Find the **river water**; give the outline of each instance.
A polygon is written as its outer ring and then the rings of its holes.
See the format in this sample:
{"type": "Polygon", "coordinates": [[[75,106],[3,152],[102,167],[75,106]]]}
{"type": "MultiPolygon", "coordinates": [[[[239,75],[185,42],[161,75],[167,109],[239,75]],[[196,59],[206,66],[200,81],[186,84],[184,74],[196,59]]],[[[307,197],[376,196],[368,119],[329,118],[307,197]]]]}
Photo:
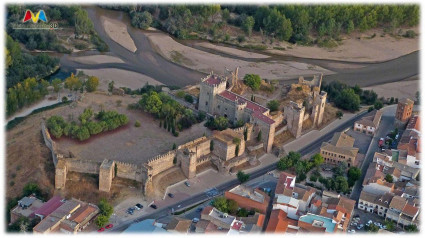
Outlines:
{"type": "MultiPolygon", "coordinates": [[[[199,83],[201,78],[206,76],[205,74],[174,63],[169,61],[157,53],[152,47],[147,38],[142,30],[132,27],[127,13],[91,6],[86,8],[89,16],[93,23],[96,31],[109,47],[110,52],[102,53],[95,51],[87,51],[63,55],[60,60],[61,64],[61,69],[55,77],[63,78],[78,69],[90,69],[113,68],[121,69],[136,72],[149,76],[166,85],[173,86],[184,86],[199,83]],[[104,30],[101,20],[102,16],[121,21],[127,25],[127,29],[138,50],[134,53],[129,51],[111,39],[104,30]],[[85,64],[69,60],[73,57],[92,55],[103,54],[117,57],[124,61],[124,63],[85,64]]],[[[324,81],[332,81],[337,80],[352,85],[357,84],[362,87],[370,86],[402,80],[419,74],[419,51],[392,60],[379,63],[358,63],[342,62],[345,64],[356,64],[364,67],[352,69],[333,68],[331,64],[340,61],[317,59],[308,59],[289,56],[277,56],[273,55],[270,59],[262,60],[285,61],[295,61],[317,65],[337,73],[324,77],[324,81]]],[[[186,45],[193,46],[190,41],[186,41],[186,45]]],[[[290,83],[296,81],[296,79],[284,81],[290,83]]],[[[214,53],[213,51],[198,48],[198,49],[214,53]]],[[[238,58],[227,54],[226,57],[238,58]]],[[[184,44],[184,41],[178,41],[184,44]]]]}

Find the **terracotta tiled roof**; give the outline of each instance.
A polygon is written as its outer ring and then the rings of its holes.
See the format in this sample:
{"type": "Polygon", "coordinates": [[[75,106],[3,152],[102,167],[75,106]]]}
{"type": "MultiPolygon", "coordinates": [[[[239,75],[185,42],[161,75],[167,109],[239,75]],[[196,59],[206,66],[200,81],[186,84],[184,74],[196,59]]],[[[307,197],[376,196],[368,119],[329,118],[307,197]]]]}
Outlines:
{"type": "Polygon", "coordinates": [[[97,210],[98,210],[97,208],[91,205],[86,205],[82,207],[81,207],[78,209],[76,211],[69,219],[69,220],[74,221],[77,223],[80,223],[84,221],[87,217],[88,216],[93,213],[97,210]]]}
{"type": "Polygon", "coordinates": [[[394,208],[401,211],[403,210],[407,202],[407,200],[406,199],[399,196],[394,196],[389,206],[390,208],[394,208]]]}
{"type": "Polygon", "coordinates": [[[213,209],[213,207],[212,206],[208,206],[206,207],[202,210],[202,214],[205,215],[209,215],[210,213],[213,209]]]}
{"type": "Polygon", "coordinates": [[[270,217],[266,230],[266,232],[273,233],[285,233],[288,227],[288,222],[286,221],[287,215],[283,210],[278,209],[272,211],[270,217]]]}
{"type": "Polygon", "coordinates": [[[275,121],[267,116],[262,114],[263,113],[258,112],[254,112],[252,115],[253,117],[258,119],[270,125],[274,124],[275,122],[275,121]]]}
{"type": "Polygon", "coordinates": [[[411,217],[414,217],[418,212],[419,208],[417,207],[415,207],[409,204],[406,204],[403,209],[402,212],[407,215],[411,217]]]}
{"type": "Polygon", "coordinates": [[[268,111],[269,109],[259,104],[253,102],[239,95],[227,90],[226,90],[219,94],[219,95],[231,101],[241,103],[247,103],[247,105],[246,107],[254,112],[264,113],[268,111]]]}
{"type": "Polygon", "coordinates": [[[210,85],[216,85],[220,84],[221,80],[219,76],[212,74],[210,75],[209,75],[207,79],[203,82],[205,82],[210,85]]]}
{"type": "Polygon", "coordinates": [[[62,199],[60,196],[55,196],[50,199],[50,200],[43,204],[43,206],[36,210],[34,213],[37,214],[41,215],[45,217],[52,213],[53,212],[57,209],[63,204],[62,199]]]}
{"type": "Polygon", "coordinates": [[[281,172],[279,179],[277,183],[275,193],[278,194],[283,194],[285,188],[290,188],[290,186],[291,182],[295,179],[295,175],[290,174],[285,172],[281,172]]]}

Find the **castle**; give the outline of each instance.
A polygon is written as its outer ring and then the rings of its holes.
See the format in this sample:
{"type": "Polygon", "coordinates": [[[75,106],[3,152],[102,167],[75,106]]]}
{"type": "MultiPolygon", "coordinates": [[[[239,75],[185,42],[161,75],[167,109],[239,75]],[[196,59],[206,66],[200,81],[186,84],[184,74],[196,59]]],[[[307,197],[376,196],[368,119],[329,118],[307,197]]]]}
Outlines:
{"type": "Polygon", "coordinates": [[[210,73],[209,75],[201,80],[199,99],[198,110],[205,112],[211,116],[225,116],[231,123],[235,123],[240,120],[246,123],[253,124],[257,133],[261,133],[265,151],[270,153],[274,139],[276,126],[281,122],[278,117],[275,121],[269,114],[269,109],[257,103],[251,101],[241,96],[226,89],[227,78],[210,73]]]}
{"type": "Polygon", "coordinates": [[[42,127],[42,134],[46,145],[51,151],[55,169],[55,189],[65,189],[68,172],[86,173],[99,175],[99,191],[110,192],[114,177],[118,177],[133,180],[141,183],[144,194],[148,196],[153,194],[153,178],[157,175],[170,169],[176,167],[180,168],[185,176],[190,179],[202,170],[203,165],[210,164],[222,173],[228,173],[234,168],[246,163],[253,165],[257,163],[256,157],[247,156],[246,150],[252,151],[261,148],[270,153],[275,136],[288,129],[296,138],[301,135],[303,122],[311,117],[314,126],[321,126],[326,100],[326,92],[320,92],[320,86],[322,79],[315,76],[312,81],[305,81],[301,76],[298,84],[293,84],[292,88],[302,87],[308,93],[309,107],[291,101],[289,105],[285,107],[284,115],[278,114],[272,117],[268,108],[247,99],[226,89],[227,78],[215,75],[212,73],[201,80],[198,104],[198,110],[205,112],[211,116],[219,115],[228,118],[230,122],[235,123],[240,120],[246,123],[243,127],[221,131],[214,131],[212,136],[207,137],[203,136],[187,143],[180,145],[175,149],[154,157],[145,162],[138,164],[133,164],[110,160],[106,158],[101,163],[85,158],[76,158],[70,152],[68,157],[64,157],[64,153],[58,151],[55,143],[51,138],[49,132],[43,122],[42,127]],[[285,117],[287,125],[282,125],[285,117]],[[261,140],[259,140],[259,133],[262,133],[261,140]]]}

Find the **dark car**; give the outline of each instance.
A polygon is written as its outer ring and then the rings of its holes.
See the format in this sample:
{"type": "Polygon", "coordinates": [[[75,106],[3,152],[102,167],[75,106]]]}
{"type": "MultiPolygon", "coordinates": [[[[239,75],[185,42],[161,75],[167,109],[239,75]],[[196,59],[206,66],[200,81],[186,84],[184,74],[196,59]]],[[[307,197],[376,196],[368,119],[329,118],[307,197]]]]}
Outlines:
{"type": "Polygon", "coordinates": [[[157,206],[154,204],[153,204],[149,206],[152,207],[150,208],[157,209],[157,206]]]}
{"type": "Polygon", "coordinates": [[[201,207],[199,207],[199,209],[198,207],[196,211],[198,212],[202,212],[203,208],[201,207]]]}
{"type": "Polygon", "coordinates": [[[134,208],[132,207],[130,208],[128,208],[127,212],[128,214],[133,215],[134,211],[134,208]]]}
{"type": "Polygon", "coordinates": [[[138,202],[135,206],[139,208],[140,209],[144,208],[142,207],[144,206],[139,203],[138,202]]]}
{"type": "Polygon", "coordinates": [[[109,224],[104,228],[109,229],[113,227],[113,224],[109,224]]]}
{"type": "Polygon", "coordinates": [[[168,195],[171,199],[172,198],[175,196],[171,193],[168,193],[168,195]]]}

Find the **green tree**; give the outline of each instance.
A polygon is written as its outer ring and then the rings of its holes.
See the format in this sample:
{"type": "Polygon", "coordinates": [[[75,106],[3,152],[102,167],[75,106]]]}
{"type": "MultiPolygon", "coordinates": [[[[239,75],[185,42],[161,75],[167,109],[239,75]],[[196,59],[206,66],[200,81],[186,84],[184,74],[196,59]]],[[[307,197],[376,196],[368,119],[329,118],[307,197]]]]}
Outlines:
{"type": "Polygon", "coordinates": [[[152,91],[148,94],[144,94],[143,93],[142,98],[139,102],[139,105],[147,112],[154,114],[156,114],[160,112],[162,104],[161,98],[159,96],[155,91],[152,91]]]}
{"type": "Polygon", "coordinates": [[[275,100],[272,100],[267,103],[267,107],[269,108],[271,112],[277,111],[278,110],[280,105],[279,101],[275,100]]]}
{"type": "Polygon", "coordinates": [[[277,166],[278,170],[285,171],[283,170],[287,170],[293,166],[292,161],[288,156],[286,156],[282,158],[278,161],[277,166]]]}
{"type": "Polygon", "coordinates": [[[336,113],[337,118],[340,119],[343,117],[343,112],[340,110],[339,109],[336,113]]]}
{"type": "Polygon", "coordinates": [[[365,228],[366,231],[372,233],[377,233],[379,231],[379,227],[373,224],[369,224],[371,225],[366,225],[365,228]]]}
{"type": "Polygon", "coordinates": [[[65,88],[68,88],[70,90],[76,91],[80,89],[81,88],[83,84],[81,80],[72,73],[71,76],[65,79],[65,88]]]}
{"type": "Polygon", "coordinates": [[[23,189],[23,196],[28,196],[32,194],[34,194],[38,197],[41,196],[42,191],[41,190],[38,185],[38,184],[31,182],[25,185],[23,189]]]}
{"type": "Polygon", "coordinates": [[[350,187],[354,185],[357,180],[361,177],[361,170],[359,168],[355,167],[349,167],[351,168],[347,171],[348,183],[350,187]]]}
{"type": "Polygon", "coordinates": [[[350,33],[354,31],[354,29],[355,29],[353,20],[351,20],[348,22],[347,29],[347,34],[352,34],[350,33]]]}
{"type": "Polygon", "coordinates": [[[310,160],[311,160],[314,167],[318,167],[319,166],[324,162],[324,158],[319,154],[321,153],[316,153],[316,154],[312,156],[310,160]]]}
{"type": "Polygon", "coordinates": [[[94,76],[90,76],[89,78],[88,76],[88,79],[85,84],[86,88],[86,89],[88,92],[92,92],[96,91],[97,88],[99,84],[99,80],[98,78],[94,76]]]}
{"type": "Polygon", "coordinates": [[[214,199],[212,203],[212,206],[219,210],[219,211],[227,213],[228,211],[228,203],[226,198],[224,197],[218,197],[214,199]]]}
{"type": "Polygon", "coordinates": [[[376,101],[374,105],[374,108],[377,110],[381,109],[383,106],[383,105],[382,101],[378,100],[380,101],[376,101]]]}
{"type": "Polygon", "coordinates": [[[81,8],[77,8],[79,9],[75,12],[75,32],[77,36],[90,34],[93,30],[93,24],[91,20],[90,20],[86,11],[81,8]]]}
{"type": "Polygon", "coordinates": [[[215,119],[214,120],[214,125],[216,129],[222,131],[220,130],[224,130],[227,129],[229,125],[229,120],[225,117],[221,116],[215,119]]]}
{"type": "Polygon", "coordinates": [[[243,183],[249,180],[250,175],[245,173],[242,171],[238,171],[237,176],[238,180],[242,183],[243,183]]]}
{"type": "Polygon", "coordinates": [[[131,15],[131,24],[135,27],[147,30],[151,25],[153,21],[152,15],[148,12],[146,11],[139,13],[141,12],[137,12],[133,11],[131,15]]]}
{"type": "Polygon", "coordinates": [[[114,81],[112,81],[108,83],[108,91],[112,93],[114,88],[114,81]]]}
{"type": "Polygon", "coordinates": [[[410,225],[408,225],[404,227],[404,230],[409,233],[415,233],[419,232],[419,231],[416,225],[412,224],[410,225]]]}
{"type": "Polygon", "coordinates": [[[336,98],[335,103],[337,107],[354,112],[355,111],[359,110],[360,104],[360,99],[359,95],[355,94],[354,90],[350,88],[345,88],[347,89],[343,89],[340,95],[336,98]]]}
{"type": "Polygon", "coordinates": [[[113,207],[109,204],[105,198],[102,198],[99,202],[98,206],[101,214],[106,216],[108,219],[109,221],[109,217],[113,214],[113,207]]]}
{"type": "Polygon", "coordinates": [[[56,78],[52,80],[52,85],[54,89],[55,92],[58,93],[59,93],[60,89],[61,91],[62,85],[62,80],[58,78],[56,78]]]}
{"type": "Polygon", "coordinates": [[[244,83],[248,86],[254,90],[258,90],[260,88],[261,84],[261,79],[259,75],[253,74],[246,74],[244,77],[244,83]]]}
{"type": "Polygon", "coordinates": [[[235,200],[229,199],[227,201],[228,205],[227,203],[228,212],[232,214],[235,214],[238,210],[239,207],[237,202],[235,200]]]}
{"type": "Polygon", "coordinates": [[[98,215],[98,217],[96,219],[96,225],[100,228],[106,225],[109,221],[109,217],[106,216],[101,214],[102,215],[98,215]]]}
{"type": "Polygon", "coordinates": [[[341,176],[337,176],[335,179],[335,188],[337,192],[347,192],[349,188],[348,182],[346,178],[345,180],[345,177],[341,176]]]}
{"type": "Polygon", "coordinates": [[[390,174],[386,174],[385,179],[387,182],[392,183],[393,183],[393,176],[390,174]]]}
{"type": "Polygon", "coordinates": [[[255,24],[255,20],[254,17],[250,16],[249,16],[245,18],[242,24],[242,27],[245,32],[248,36],[249,37],[251,37],[254,24],[255,24]]]}
{"type": "Polygon", "coordinates": [[[396,226],[394,222],[390,220],[386,220],[388,221],[384,221],[386,222],[384,223],[388,231],[394,231],[396,230],[396,226]]]}

